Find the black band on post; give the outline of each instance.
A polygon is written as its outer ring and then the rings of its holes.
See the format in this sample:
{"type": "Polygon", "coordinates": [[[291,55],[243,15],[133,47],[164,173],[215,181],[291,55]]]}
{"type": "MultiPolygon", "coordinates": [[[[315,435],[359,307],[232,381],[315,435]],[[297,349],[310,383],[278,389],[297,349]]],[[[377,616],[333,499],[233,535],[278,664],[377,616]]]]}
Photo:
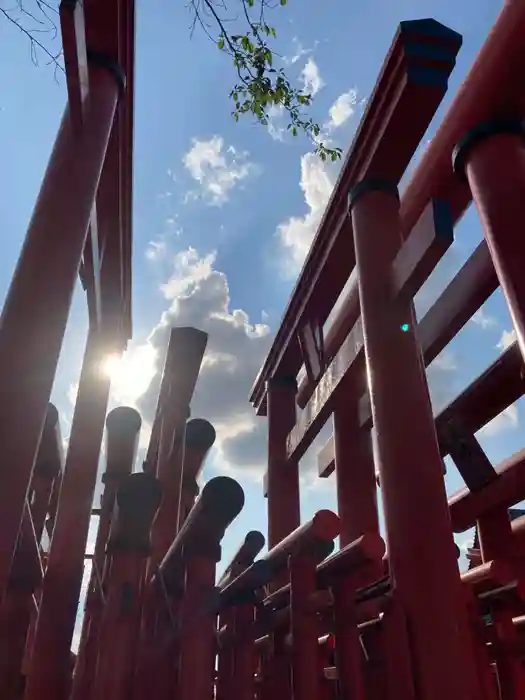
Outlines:
{"type": "Polygon", "coordinates": [[[394,183],[389,181],[377,179],[363,179],[351,188],[348,194],[348,212],[350,213],[353,207],[359,198],[366,193],[374,191],[384,192],[392,195],[399,201],[399,193],[397,185],[394,183]]]}
{"type": "Polygon", "coordinates": [[[266,381],[266,389],[270,390],[274,388],[287,388],[291,390],[297,391],[297,380],[294,376],[290,375],[286,375],[276,375],[272,377],[266,381]]]}
{"type": "Polygon", "coordinates": [[[119,92],[122,97],[126,89],[126,76],[120,64],[105,53],[89,49],[87,51],[88,64],[106,69],[115,79],[119,88],[119,92]]]}
{"type": "Polygon", "coordinates": [[[466,181],[465,167],[471,150],[479,143],[492,136],[502,134],[512,134],[524,137],[525,133],[523,121],[516,119],[500,119],[480,123],[467,132],[463,138],[459,141],[453,151],[452,158],[453,171],[462,179],[466,181]]]}

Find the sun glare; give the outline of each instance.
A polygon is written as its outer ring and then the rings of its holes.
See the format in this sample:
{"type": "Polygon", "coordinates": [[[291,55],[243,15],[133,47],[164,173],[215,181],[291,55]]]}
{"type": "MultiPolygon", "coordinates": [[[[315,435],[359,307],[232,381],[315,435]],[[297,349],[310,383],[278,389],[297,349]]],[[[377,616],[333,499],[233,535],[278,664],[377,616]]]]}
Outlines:
{"type": "Polygon", "coordinates": [[[103,373],[111,379],[112,394],[116,400],[125,403],[132,404],[147,390],[156,371],[156,352],[150,344],[129,349],[120,357],[116,354],[109,355],[103,360],[101,369],[103,373]]]}
{"type": "Polygon", "coordinates": [[[108,356],[103,360],[102,365],[102,373],[112,379],[119,373],[119,368],[122,363],[122,359],[116,354],[113,354],[108,356]]]}

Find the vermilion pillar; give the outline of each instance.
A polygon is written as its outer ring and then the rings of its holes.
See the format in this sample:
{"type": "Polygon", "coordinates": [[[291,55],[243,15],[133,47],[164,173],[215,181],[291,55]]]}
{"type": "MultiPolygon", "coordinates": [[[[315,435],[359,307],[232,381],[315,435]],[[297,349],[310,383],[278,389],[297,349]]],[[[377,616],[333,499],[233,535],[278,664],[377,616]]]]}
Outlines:
{"type": "Polygon", "coordinates": [[[213,589],[216,563],[213,556],[208,556],[204,553],[191,551],[186,562],[185,591],[183,603],[183,619],[185,628],[182,634],[181,641],[180,671],[177,696],[181,700],[208,700],[213,697],[215,660],[215,640],[216,620],[212,615],[203,614],[203,609],[213,589]]]}
{"type": "Polygon", "coordinates": [[[31,502],[30,509],[37,542],[40,542],[44,528],[46,519],[49,509],[50,501],[54,486],[60,475],[63,464],[63,452],[58,410],[50,403],[46,415],[45,424],[31,483],[31,502]]]}
{"type": "Polygon", "coordinates": [[[65,700],[69,697],[71,676],[68,663],[83,575],[84,557],[88,533],[109,392],[109,378],[102,372],[102,361],[108,348],[106,335],[91,330],[88,340],[79,385],[79,389],[73,419],[64,474],[54,529],[43,586],[25,700],[65,700]]]}
{"type": "Polygon", "coordinates": [[[296,555],[291,555],[289,561],[290,583],[290,626],[292,637],[291,662],[292,692],[293,700],[318,700],[321,687],[318,666],[318,660],[319,648],[318,641],[320,629],[318,615],[311,605],[311,598],[317,589],[316,580],[316,557],[309,553],[296,555]]]}
{"type": "Polygon", "coordinates": [[[298,463],[287,459],[286,440],[296,421],[296,408],[295,399],[297,388],[295,378],[272,378],[267,386],[268,444],[267,494],[268,504],[268,547],[272,548],[300,525],[300,507],[298,463]]]}
{"type": "Polygon", "coordinates": [[[360,537],[363,533],[379,533],[376,483],[371,436],[370,431],[360,427],[356,394],[341,396],[333,415],[334,443],[338,512],[341,522],[340,545],[344,547],[360,537]]]}
{"type": "MultiPolygon", "coordinates": [[[[515,539],[512,529],[507,508],[503,507],[481,515],[477,525],[483,562],[494,560],[506,561],[515,566],[519,562],[520,548],[515,539]]],[[[496,661],[496,666],[499,685],[502,698],[520,698],[525,696],[525,671],[521,657],[509,653],[498,654],[496,661]]],[[[493,628],[500,644],[509,648],[517,648],[520,644],[520,633],[513,622],[514,610],[512,605],[494,605],[491,614],[493,628]]],[[[488,674],[484,676],[486,683],[488,674]]],[[[520,563],[517,567],[519,573],[520,563]]],[[[484,660],[482,656],[480,663],[484,660]]]]}
{"type": "Polygon", "coordinates": [[[397,188],[383,182],[363,181],[354,188],[349,196],[358,275],[369,387],[374,423],[377,433],[377,455],[384,505],[390,569],[394,579],[396,595],[407,615],[418,673],[421,700],[472,700],[476,698],[474,668],[465,607],[462,601],[460,581],[449,515],[441,461],[420,350],[416,337],[413,305],[395,298],[393,292],[392,263],[401,243],[401,234],[397,188]]]}
{"type": "Polygon", "coordinates": [[[74,131],[66,109],[0,320],[0,393],[2,400],[0,411],[0,442],[8,458],[3,460],[0,469],[0,596],[4,593],[33,468],[44,423],[78,271],[84,248],[90,218],[118,100],[119,85],[110,71],[98,67],[93,69],[90,79],[90,101],[81,138],[74,131]]]}
{"type": "Polygon", "coordinates": [[[109,534],[114,514],[117,491],[122,481],[131,474],[134,465],[142,421],[137,411],[130,407],[120,406],[109,412],[106,421],[106,469],[102,479],[105,485],[102,497],[99,521],[92,565],[92,570],[85,605],[85,611],[71,695],[71,700],[87,700],[91,693],[96,667],[99,630],[103,605],[102,594],[97,583],[102,580],[109,534]]]}
{"type": "Polygon", "coordinates": [[[135,473],[125,479],[119,489],[117,497],[117,516],[108,545],[108,556],[113,557],[107,588],[107,594],[99,637],[98,658],[93,692],[91,697],[118,700],[129,700],[132,691],[136,652],[140,622],[140,611],[142,588],[144,583],[145,561],[150,551],[150,531],[152,522],[160,503],[161,491],[156,477],[151,474],[135,473]]]}
{"type": "Polygon", "coordinates": [[[488,246],[501,287],[505,295],[521,352],[525,358],[525,241],[523,235],[523,223],[525,219],[525,131],[520,121],[494,121],[483,123],[471,130],[458,145],[455,152],[454,165],[457,173],[467,178],[480,218],[488,246]]]}

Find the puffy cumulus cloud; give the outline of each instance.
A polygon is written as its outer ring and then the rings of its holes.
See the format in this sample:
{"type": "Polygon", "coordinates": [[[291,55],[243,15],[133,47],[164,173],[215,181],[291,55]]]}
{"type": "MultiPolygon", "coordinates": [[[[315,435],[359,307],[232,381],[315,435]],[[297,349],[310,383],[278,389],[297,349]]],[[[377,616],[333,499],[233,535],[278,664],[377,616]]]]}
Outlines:
{"type": "Polygon", "coordinates": [[[504,330],[498,343],[497,348],[504,351],[517,340],[516,331],[513,329],[509,331],[504,330]]]}
{"type": "Polygon", "coordinates": [[[173,274],[163,287],[163,293],[170,304],[145,344],[135,350],[152,360],[152,372],[148,388],[137,396],[135,402],[146,424],[151,424],[154,416],[169,334],[171,326],[193,326],[209,333],[208,345],[192,403],[192,415],[206,418],[212,422],[217,432],[216,456],[222,468],[252,470],[260,477],[266,458],[265,420],[257,417],[248,400],[250,389],[270,347],[269,327],[264,324],[252,323],[244,310],[231,308],[228,281],[224,273],[215,269],[215,254],[201,256],[192,248],[175,255],[173,274]]]}
{"type": "Polygon", "coordinates": [[[187,198],[195,198],[200,196],[211,205],[220,206],[227,202],[233,189],[254,172],[254,165],[249,161],[249,152],[239,152],[232,146],[226,147],[222,137],[216,135],[208,140],[193,139],[191,148],[183,157],[183,163],[193,179],[199,183],[200,191],[188,193],[187,198]]]}
{"type": "MultiPolygon", "coordinates": [[[[327,205],[335,183],[339,164],[324,162],[312,152],[302,155],[300,163],[301,168],[300,187],[303,193],[307,211],[303,216],[292,216],[277,226],[276,234],[285,254],[282,259],[283,271],[286,277],[295,277],[302,265],[310,247],[327,205]]],[[[357,102],[357,90],[349,90],[338,97],[329,109],[329,119],[323,127],[323,133],[319,135],[319,140],[331,146],[330,131],[346,122],[354,113],[357,102]]]]}
{"type": "Polygon", "coordinates": [[[300,79],[302,83],[304,92],[312,96],[315,96],[325,84],[320,74],[318,66],[312,57],[309,57],[301,72],[300,79]]]}
{"type": "Polygon", "coordinates": [[[188,250],[178,253],[174,259],[174,270],[168,281],[160,287],[166,299],[175,299],[180,296],[185,294],[188,290],[194,289],[196,285],[210,277],[213,270],[216,254],[212,253],[200,258],[195,249],[189,248],[188,250]]]}
{"type": "Polygon", "coordinates": [[[311,152],[302,156],[300,186],[303,192],[308,211],[303,217],[293,216],[278,226],[277,231],[277,237],[285,252],[283,263],[283,271],[286,276],[294,277],[301,267],[310,247],[333,189],[335,181],[335,173],[329,164],[322,162],[320,158],[311,152]]]}
{"type": "Polygon", "coordinates": [[[354,114],[357,103],[357,89],[351,89],[346,92],[341,94],[335,101],[329,110],[329,119],[325,126],[325,129],[332,130],[341,126],[354,114]]]}

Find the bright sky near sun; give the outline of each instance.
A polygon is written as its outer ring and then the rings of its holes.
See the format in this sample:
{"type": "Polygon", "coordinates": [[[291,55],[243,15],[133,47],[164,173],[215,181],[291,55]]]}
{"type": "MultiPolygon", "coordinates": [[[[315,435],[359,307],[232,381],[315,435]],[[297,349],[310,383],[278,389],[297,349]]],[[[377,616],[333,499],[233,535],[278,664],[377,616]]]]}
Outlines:
{"type": "MultiPolygon", "coordinates": [[[[236,476],[246,490],[246,507],[224,540],[225,559],[248,529],[266,530],[266,505],[260,489],[266,451],[264,418],[257,418],[248,402],[249,389],[262,363],[333,186],[338,165],[325,165],[312,154],[306,139],[287,136],[283,116],[276,110],[267,129],[247,119],[234,123],[228,96],[235,77],[227,58],[198,30],[189,38],[190,15],[183,0],[137,0],[134,222],[134,338],[122,363],[107,362],[113,378],[112,405],[137,405],[145,421],[140,447],[145,448],[155,405],[168,324],[194,325],[210,333],[207,355],[192,408],[193,415],[210,419],[217,429],[218,440],[205,472],[206,479],[221,472],[236,476]]],[[[427,0],[288,0],[287,7],[272,10],[271,21],[278,29],[279,46],[289,77],[314,95],[313,116],[340,148],[347,149],[399,21],[432,16],[463,34],[464,42],[446,100],[423,142],[424,149],[501,8],[502,0],[467,2],[427,0]]],[[[65,85],[43,61],[33,67],[25,38],[5,21],[0,23],[0,39],[6,59],[0,63],[0,165],[3,244],[0,260],[0,298],[4,299],[58,126],[65,99],[65,85]]],[[[428,370],[436,409],[452,398],[494,360],[513,338],[508,313],[498,291],[428,370]]],[[[77,291],[53,398],[60,411],[63,436],[67,438],[86,333],[86,314],[82,290],[77,291]]],[[[456,241],[418,297],[418,309],[425,310],[477,245],[482,235],[475,211],[471,209],[456,230],[456,241]]],[[[478,436],[491,459],[497,461],[519,449],[523,406],[511,406],[478,436]]],[[[320,507],[335,507],[333,478],[322,481],[316,478],[314,448],[302,463],[302,514],[305,519],[320,507]]],[[[463,482],[450,464],[446,486],[451,493],[463,482]]]]}

